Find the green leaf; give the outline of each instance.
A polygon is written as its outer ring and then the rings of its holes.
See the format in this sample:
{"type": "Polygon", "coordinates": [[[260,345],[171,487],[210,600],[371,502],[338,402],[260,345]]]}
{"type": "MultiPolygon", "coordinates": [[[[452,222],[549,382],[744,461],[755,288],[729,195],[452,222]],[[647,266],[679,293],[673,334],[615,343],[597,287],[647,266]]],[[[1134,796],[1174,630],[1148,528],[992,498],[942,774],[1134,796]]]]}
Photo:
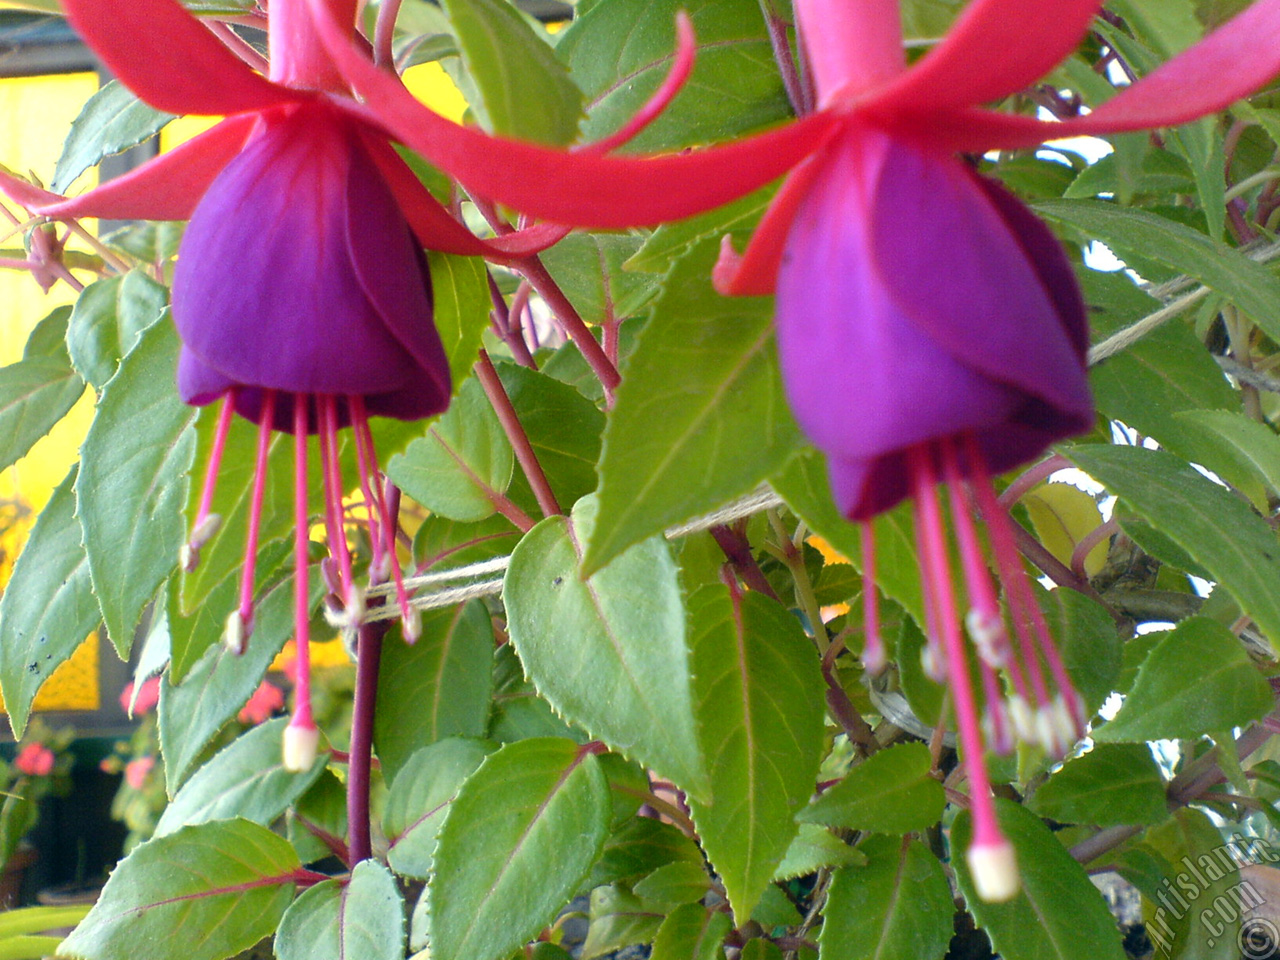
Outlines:
{"type": "Polygon", "coordinates": [[[476,360],[481,343],[482,332],[488,327],[491,302],[484,262],[481,258],[455,256],[432,251],[426,251],[431,275],[433,302],[433,320],[448,358],[454,389],[465,381],[476,360]]]}
{"type": "Polygon", "coordinates": [[[884,833],[902,834],[925,829],[938,822],[946,801],[942,785],[929,775],[932,762],[927,746],[920,743],[908,743],[878,751],[853,768],[842,781],[829,789],[797,816],[806,822],[884,833]]]}
{"type": "Polygon", "coordinates": [[[645,273],[626,269],[625,264],[641,247],[645,238],[634,234],[590,233],[572,233],[540,256],[544,264],[584,321],[594,325],[621,321],[636,314],[657,292],[657,279],[645,273]]]}
{"type": "Polygon", "coordinates": [[[1252,469],[1274,494],[1280,494],[1280,437],[1269,427],[1238,412],[1211,410],[1196,410],[1178,414],[1177,419],[1195,425],[1209,435],[1229,445],[1252,469]]]}
{"type": "Polygon", "coordinates": [[[79,175],[108,156],[116,154],[146,141],[172,120],[174,115],[158,111],[139,100],[127,87],[115,80],[110,80],[91,96],[73,123],[56,166],[51,188],[55,192],[64,194],[79,175]]]}
{"type": "Polygon", "coordinates": [[[452,25],[466,71],[463,85],[469,104],[483,127],[491,132],[518,139],[557,146],[568,144],[576,137],[582,112],[582,94],[538,27],[506,0],[442,0],[441,4],[452,25]]]}
{"type": "MultiPolygon", "coordinates": [[[[598,408],[572,387],[541,373],[509,363],[496,363],[495,367],[549,483],[559,502],[564,505],[572,504],[595,489],[597,483],[596,468],[605,418],[598,408]]],[[[536,505],[522,472],[513,479],[512,497],[532,510],[536,505]]]]}
{"type": "Polygon", "coordinates": [[[584,889],[591,889],[643,877],[666,865],[677,862],[685,862],[702,868],[703,858],[699,848],[691,839],[669,824],[647,817],[634,817],[607,839],[602,855],[594,866],[584,889]]]}
{"type": "Polygon", "coordinates": [[[664,919],[655,936],[650,960],[718,960],[724,955],[720,948],[733,924],[727,914],[710,910],[699,903],[689,903],[678,907],[664,919]]]}
{"type": "Polygon", "coordinates": [[[594,889],[590,897],[590,927],[581,951],[583,960],[590,960],[601,955],[630,945],[651,942],[662,924],[664,913],[653,905],[647,904],[624,886],[602,886],[594,889]]]}
{"type": "Polygon", "coordinates": [[[459,792],[441,829],[434,859],[434,875],[427,889],[431,954],[437,960],[499,960],[536,934],[572,896],[602,849],[610,818],[609,786],[595,757],[568,740],[548,738],[511,743],[487,758],[459,792]]]}
{"type": "Polygon", "coordinates": [[[68,304],[53,309],[37,323],[28,336],[23,352],[23,359],[49,358],[60,359],[64,365],[70,362],[66,344],[66,335],[69,318],[73,308],[68,304]]]}
{"type": "MultiPolygon", "coordinates": [[[[789,462],[784,470],[770,478],[770,483],[792,511],[804,520],[807,526],[843,555],[860,572],[862,564],[861,532],[858,525],[849,522],[840,514],[831,495],[824,458],[818,451],[808,448],[789,462]]],[[[925,623],[924,604],[910,506],[904,505],[879,515],[872,521],[877,561],[876,585],[882,593],[905,608],[918,623],[925,623]]]]}
{"type": "Polygon", "coordinates": [[[696,707],[702,749],[708,763],[711,782],[710,802],[689,801],[703,847],[723,884],[738,924],[745,923],[797,833],[795,816],[812,795],[823,749],[825,689],[815,649],[796,618],[780,604],[756,592],[733,598],[724,586],[707,586],[698,591],[688,600],[696,707]]]}
{"type": "Polygon", "coordinates": [[[287,815],[286,835],[304,864],[317,862],[333,854],[332,847],[321,838],[326,834],[332,838],[343,838],[347,833],[346,788],[331,769],[326,769],[312,786],[301,796],[287,815]]]}
{"type": "Polygon", "coordinates": [[[914,840],[875,836],[868,838],[858,847],[868,858],[866,866],[841,868],[833,877],[824,909],[819,960],[896,960],[909,957],[915,960],[940,960],[946,952],[953,930],[954,907],[950,886],[940,863],[922,844],[914,840]]]}
{"type": "Polygon", "coordinates": [[[383,828],[389,842],[388,861],[397,874],[425,879],[429,877],[438,833],[452,801],[465,780],[473,774],[487,755],[493,752],[495,745],[486,741],[451,738],[437,742],[414,753],[394,777],[383,814],[383,828]]]}
{"type": "Polygon", "coordinates": [[[392,780],[414,751],[447,737],[481,737],[485,735],[492,689],[494,636],[488,612],[482,602],[474,601],[465,605],[424,612],[421,637],[412,645],[392,640],[383,646],[378,685],[377,710],[374,723],[374,744],[385,776],[392,780]]]}
{"type": "Polygon", "coordinates": [[[599,0],[562,35],[556,47],[587,98],[588,117],[582,128],[585,140],[596,140],[618,129],[650,98],[669,71],[675,48],[675,16],[682,8],[691,18],[697,42],[697,57],[691,78],[667,109],[627,146],[639,152],[663,151],[730,138],[792,116],[756,0],[599,0]]]}
{"type": "Polygon", "coordinates": [[[497,648],[494,659],[494,689],[488,735],[493,740],[504,743],[536,737],[566,737],[586,743],[589,737],[559,716],[526,677],[518,656],[509,643],[497,648]]]}
{"type": "Polygon", "coordinates": [[[722,298],[712,290],[709,278],[718,247],[708,243],[674,266],[628,363],[606,426],[599,470],[601,523],[588,543],[584,567],[592,573],[630,545],[751,490],[768,475],[780,469],[801,442],[783,396],[772,331],[772,301],[766,298],[722,298]]]}
{"type": "Polygon", "coordinates": [[[1280,547],[1270,526],[1227,490],[1209,480],[1186,463],[1164,451],[1122,446],[1080,445],[1063,451],[1072,461],[1123,499],[1137,514],[1189,553],[1230,593],[1274,642],[1280,642],[1280,547]]]}
{"type": "Polygon", "coordinates": [[[696,730],[686,642],[685,619],[676,566],[665,541],[657,536],[630,548],[605,569],[585,580],[579,577],[580,550],[597,518],[594,495],[578,502],[571,518],[549,517],[529,532],[513,552],[503,591],[511,640],[531,680],[556,710],[614,748],[662,774],[693,795],[706,796],[709,785],[696,730]]]}
{"type": "Polygon", "coordinates": [[[61,663],[67,660],[102,617],[92,590],[87,558],[81,545],[81,527],[74,515],[75,504],[74,487],[78,466],[74,464],[67,476],[55,490],[35,524],[0,598],[0,688],[15,736],[21,736],[29,717],[31,704],[40,687],[61,663]]]}
{"type": "Polygon", "coordinates": [[[702,864],[687,860],[679,860],[662,866],[634,885],[633,892],[643,899],[655,904],[670,908],[674,908],[684,904],[700,903],[711,887],[711,880],[702,864]]]}
{"type": "MultiPolygon", "coordinates": [[[[165,763],[166,786],[170,795],[176,793],[207,745],[224,725],[236,714],[257,688],[270,663],[294,632],[293,603],[293,583],[286,579],[260,599],[255,611],[255,628],[244,655],[236,656],[220,643],[213,644],[181,683],[176,686],[168,675],[162,679],[158,712],[160,741],[165,763]]],[[[316,569],[311,570],[312,604],[318,602],[322,586],[316,569]]]]}
{"type": "Polygon", "coordinates": [[[286,772],[282,760],[282,737],[289,718],[281,717],[262,724],[239,737],[198,769],[164,810],[154,832],[154,836],[163,836],[189,825],[239,817],[268,827],[318,779],[328,760],[327,754],[320,754],[307,772],[298,773],[286,772]]]}
{"type": "Polygon", "coordinates": [[[323,957],[338,957],[344,960],[404,960],[405,928],[404,905],[394,877],[383,865],[368,858],[355,865],[349,880],[326,880],[312,887],[300,895],[285,912],[275,939],[275,954],[278,960],[316,960],[323,957]]]}
{"type": "Polygon", "coordinates": [[[836,868],[848,865],[865,865],[866,857],[859,849],[851,846],[824,827],[809,823],[801,823],[796,836],[774,874],[773,881],[784,881],[811,874],[825,868],[836,868]]]}
{"type": "Polygon", "coordinates": [[[140,262],[154,264],[170,260],[176,256],[186,227],[186,221],[134,221],[102,237],[109,245],[127,253],[140,262]]]}
{"type": "Polygon", "coordinates": [[[250,947],[273,932],[294,894],[294,873],[301,867],[289,843],[264,827],[241,820],[204,823],[140,845],[115,868],[90,914],[58,948],[57,954],[95,960],[166,960],[174,955],[175,933],[180,931],[182,955],[189,960],[222,960],[250,947]]]}
{"type": "Polygon", "coordinates": [[[38,906],[10,909],[0,914],[0,937],[5,939],[26,934],[38,933],[66,926],[75,926],[89,911],[90,905],[76,905],[66,906],[38,906]]]}
{"type": "MultiPolygon", "coordinates": [[[[168,290],[141,271],[135,270],[124,275],[97,281],[85,289],[76,302],[68,323],[67,344],[72,362],[83,378],[99,391],[113,376],[122,358],[132,350],[145,330],[161,319],[168,302],[168,290]]],[[[177,393],[172,384],[172,367],[168,373],[171,392],[177,393]]]]}
{"type": "Polygon", "coordinates": [[[1168,817],[1168,809],[1164,780],[1147,744],[1117,744],[1099,743],[1083,756],[1069,761],[1037,789],[1028,806],[1039,815],[1066,823],[1088,824],[1102,827],[1129,824],[1157,824],[1168,817]]]}
{"type": "Polygon", "coordinates": [[[1269,684],[1252,662],[1238,639],[1223,625],[1204,617],[1193,617],[1181,622],[1150,652],[1140,668],[1134,685],[1114,719],[1093,731],[1097,741],[1140,742],[1157,739],[1195,738],[1218,730],[1245,725],[1264,716],[1274,705],[1269,684]]]}
{"type": "Polygon", "coordinates": [[[81,449],[81,468],[76,481],[77,515],[81,522],[92,581],[109,636],[122,656],[127,655],[141,614],[165,579],[173,572],[186,529],[181,510],[187,491],[187,473],[195,454],[194,410],[179,400],[172,382],[178,350],[177,335],[170,323],[153,324],[121,364],[118,375],[103,389],[95,418],[81,449]]]}
{"type": "Polygon", "coordinates": [[[388,476],[410,496],[434,513],[459,521],[479,522],[495,512],[495,497],[505,493],[511,481],[514,463],[513,451],[478,380],[472,377],[462,385],[448,411],[429,428],[426,435],[410,444],[403,454],[392,457],[387,466],[388,476]]]}
{"type": "Polygon", "coordinates": [[[972,819],[968,810],[959,813],[952,829],[952,861],[958,884],[973,916],[989,936],[996,951],[1007,960],[1125,960],[1119,932],[1103,898],[1082,867],[1035,815],[1011,801],[995,800],[1000,827],[1015,849],[1023,889],[1012,899],[1002,903],[987,902],[977,897],[965,858],[957,852],[968,849],[972,834],[972,819]]]}
{"type": "Polygon", "coordinates": [[[37,356],[0,368],[0,470],[7,468],[27,454],[33,445],[69,412],[84,391],[84,381],[70,366],[65,357],[37,356]]]}
{"type": "Polygon", "coordinates": [[[1035,203],[1034,210],[1048,220],[1077,228],[1090,238],[1103,241],[1123,258],[1126,252],[1133,251],[1158,260],[1196,279],[1230,299],[1274,339],[1280,339],[1280,280],[1264,266],[1195,230],[1149,212],[1093,200],[1060,200],[1035,203]]]}
{"type": "Polygon", "coordinates": [[[771,940],[760,937],[749,940],[743,947],[739,956],[739,960],[784,960],[784,956],[780,948],[771,940]]]}

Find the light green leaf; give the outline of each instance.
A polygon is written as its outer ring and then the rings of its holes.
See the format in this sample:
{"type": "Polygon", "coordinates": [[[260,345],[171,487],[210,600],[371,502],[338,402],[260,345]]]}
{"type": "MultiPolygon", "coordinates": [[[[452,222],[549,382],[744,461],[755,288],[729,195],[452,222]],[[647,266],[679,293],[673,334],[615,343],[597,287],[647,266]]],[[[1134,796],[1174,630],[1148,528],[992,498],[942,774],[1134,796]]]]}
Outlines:
{"type": "Polygon", "coordinates": [[[679,860],[662,866],[634,885],[633,892],[641,898],[654,904],[669,908],[674,908],[684,904],[700,903],[711,887],[711,880],[702,864],[686,860],[679,860]]]}
{"type": "Polygon", "coordinates": [[[393,457],[387,465],[388,476],[406,493],[434,513],[459,521],[481,521],[495,512],[495,496],[505,493],[512,477],[515,455],[477,378],[472,377],[461,386],[449,410],[430,427],[426,435],[410,444],[403,454],[393,457]]]}
{"type": "Polygon", "coordinates": [[[426,251],[431,275],[433,302],[433,319],[448,359],[455,391],[467,378],[477,358],[483,330],[488,327],[491,303],[484,261],[477,257],[462,257],[431,251],[426,251]]]}
{"type": "Polygon", "coordinates": [[[841,868],[833,877],[823,915],[819,960],[939,960],[945,954],[952,935],[954,908],[950,887],[940,863],[920,842],[913,840],[874,836],[859,845],[868,862],[865,866],[841,868]]]}
{"type": "Polygon", "coordinates": [[[308,889],[291,904],[282,919],[275,940],[275,953],[278,960],[318,960],[329,957],[351,960],[403,960],[405,943],[404,904],[393,876],[382,864],[370,859],[357,863],[348,881],[326,880],[308,889]]]}
{"type": "Polygon", "coordinates": [[[57,954],[94,960],[168,960],[173,956],[175,932],[180,932],[182,955],[189,960],[222,960],[250,947],[273,932],[294,894],[294,874],[301,867],[289,843],[266,828],[239,819],[195,825],[139,846],[115,868],[90,914],[58,948],[57,954]]]}
{"type": "Polygon", "coordinates": [[[1196,279],[1232,300],[1270,336],[1280,340],[1280,280],[1264,266],[1195,230],[1149,212],[1093,200],[1041,201],[1033,205],[1036,212],[1048,220],[1077,228],[1090,238],[1103,241],[1122,257],[1129,249],[1158,260],[1196,279]]]}
{"type": "Polygon", "coordinates": [[[710,910],[699,903],[689,903],[678,907],[664,919],[655,936],[650,960],[717,960],[724,955],[720,948],[733,924],[727,914],[710,910]]]}
{"type": "Polygon", "coordinates": [[[494,637],[489,615],[482,601],[474,601],[465,605],[425,612],[422,622],[422,634],[413,646],[394,639],[383,646],[374,729],[374,743],[385,777],[393,779],[414,751],[447,737],[483,737],[486,731],[492,687],[494,637]]]}
{"type": "Polygon", "coordinates": [[[1178,414],[1177,419],[1193,424],[1229,445],[1246,461],[1274,494],[1280,494],[1280,436],[1264,424],[1237,412],[1210,410],[1196,410],[1178,414]]]}
{"type": "Polygon", "coordinates": [[[1239,640],[1223,625],[1202,616],[1183,620],[1148,654],[1124,703],[1114,719],[1094,731],[1094,738],[1099,741],[1140,742],[1157,739],[1195,738],[1214,731],[1242,726],[1265,715],[1273,707],[1273,695],[1265,678],[1251,662],[1239,640]]]}
{"type": "Polygon", "coordinates": [[[79,175],[108,156],[116,154],[146,141],[173,119],[173,115],[156,110],[139,100],[127,87],[115,80],[110,80],[91,96],[73,123],[56,166],[51,188],[55,192],[64,194],[79,175]]]}
{"type": "Polygon", "coordinates": [[[851,846],[824,827],[809,823],[801,823],[796,836],[774,874],[773,881],[784,881],[814,873],[823,868],[836,868],[849,865],[865,865],[866,857],[859,849],[851,846]]]}
{"type": "Polygon", "coordinates": [[[1036,790],[1028,806],[1041,816],[1067,823],[1089,824],[1101,827],[1128,824],[1157,824],[1168,817],[1168,809],[1164,780],[1147,744],[1119,744],[1099,743],[1083,756],[1069,761],[1036,790]]]}
{"type": "Polygon", "coordinates": [[[959,853],[968,849],[972,835],[972,819],[968,810],[959,813],[952,829],[952,862],[958,883],[971,913],[988,935],[996,952],[1010,960],[1125,960],[1119,932],[1103,898],[1082,867],[1035,815],[1011,801],[995,800],[1000,827],[1016,851],[1022,889],[1013,899],[1002,903],[986,902],[976,895],[965,857],[959,853]]]}
{"type": "Polygon", "coordinates": [[[738,924],[745,923],[797,833],[795,816],[813,793],[823,746],[825,688],[815,649],[796,618],[778,603],[754,591],[734,599],[724,586],[707,586],[698,591],[688,600],[696,707],[701,742],[712,782],[709,803],[690,798],[690,808],[706,853],[722,881],[738,924]]]}
{"type": "MultiPolygon", "coordinates": [[[[168,302],[168,290],[139,269],[123,275],[97,281],[85,289],[76,302],[68,323],[67,344],[72,363],[84,379],[99,390],[111,379],[123,357],[129,353],[145,330],[161,319],[168,302]]],[[[171,367],[167,372],[172,393],[173,371],[171,367]]]]}
{"type": "Polygon", "coordinates": [[[328,758],[325,752],[318,756],[309,770],[299,773],[286,772],[282,760],[282,737],[289,718],[281,717],[260,725],[239,737],[198,769],[163,811],[153,836],[163,836],[189,825],[238,817],[269,827],[323,772],[328,758]]]}
{"type": "Polygon", "coordinates": [[[582,960],[590,960],[601,955],[630,945],[651,942],[662,924],[664,913],[656,907],[646,903],[623,886],[603,886],[593,889],[590,898],[590,925],[582,950],[582,960]]]}
{"type": "Polygon", "coordinates": [[[629,144],[629,149],[651,152],[667,150],[729,138],[792,116],[756,0],[599,0],[562,35],[556,48],[587,97],[588,118],[584,125],[584,140],[595,140],[620,128],[656,90],[669,71],[675,48],[675,15],[682,8],[691,16],[698,47],[694,70],[685,88],[656,120],[629,144]]]}
{"type": "Polygon", "coordinates": [[[92,590],[87,558],[81,545],[81,528],[74,515],[74,487],[78,466],[74,464],[65,479],[55,490],[35,524],[0,599],[0,688],[15,736],[21,736],[29,717],[31,704],[41,685],[74,651],[102,617],[92,590]]]}
{"type": "Polygon", "coordinates": [[[181,508],[187,494],[187,474],[195,455],[194,410],[181,402],[172,384],[179,342],[171,323],[158,323],[148,329],[120,366],[117,376],[104,388],[93,423],[81,449],[81,468],[75,484],[77,507],[94,588],[110,638],[122,656],[127,655],[142,611],[177,565],[178,550],[186,535],[181,508]]]}
{"type": "Polygon", "coordinates": [[[1138,515],[1189,553],[1226,589],[1274,642],[1280,642],[1280,544],[1267,523],[1227,490],[1209,480],[1186,463],[1164,451],[1123,446],[1083,445],[1064,450],[1069,458],[1126,502],[1138,515]]]}
{"type": "Polygon", "coordinates": [[[64,358],[37,356],[0,368],[0,469],[5,469],[27,454],[31,447],[68,413],[84,391],[84,382],[64,358]]]}
{"type": "Polygon", "coordinates": [[[841,782],[832,787],[798,815],[801,821],[883,833],[902,834],[925,829],[938,822],[946,802],[942,785],[929,775],[932,761],[927,746],[920,743],[909,743],[878,751],[853,768],[841,782]]]}
{"type": "Polygon", "coordinates": [[[487,741],[451,738],[437,742],[414,753],[394,777],[383,815],[383,828],[389,842],[388,861],[397,874],[425,879],[430,876],[437,836],[452,801],[465,780],[473,774],[485,757],[496,748],[487,741]]]}
{"type": "Polygon", "coordinates": [[[506,0],[442,0],[441,6],[451,22],[466,72],[463,83],[469,104],[482,125],[491,132],[523,140],[552,145],[566,145],[576,137],[582,112],[582,94],[546,39],[542,30],[506,0]]]}
{"type": "Polygon", "coordinates": [[[772,301],[766,298],[722,298],[712,290],[709,279],[718,246],[709,242],[674,266],[633,351],[606,426],[600,466],[600,526],[588,543],[584,569],[595,572],[627,546],[753,489],[765,477],[781,468],[801,442],[783,396],[772,331],[772,301]]]}
{"type": "Polygon", "coordinates": [[[430,952],[435,960],[497,960],[505,957],[539,931],[573,895],[603,847],[610,814],[609,786],[595,757],[568,740],[548,738],[511,743],[490,756],[461,788],[441,829],[434,857],[434,875],[427,889],[430,952]]]}
{"type": "Polygon", "coordinates": [[[666,274],[674,262],[686,256],[703,243],[710,241],[720,242],[726,234],[732,237],[736,249],[741,250],[749,240],[754,229],[776,192],[776,186],[770,185],[723,206],[673,223],[659,225],[647,238],[639,249],[624,265],[625,270],[666,274]]]}
{"type": "Polygon", "coordinates": [[[503,590],[511,640],[531,680],[556,710],[626,756],[634,758],[698,797],[708,795],[709,785],[696,730],[686,642],[685,618],[676,566],[665,541],[657,536],[634,546],[599,573],[583,581],[579,573],[581,546],[596,521],[596,503],[593,495],[578,502],[570,519],[556,515],[541,522],[523,538],[512,555],[503,590]]]}

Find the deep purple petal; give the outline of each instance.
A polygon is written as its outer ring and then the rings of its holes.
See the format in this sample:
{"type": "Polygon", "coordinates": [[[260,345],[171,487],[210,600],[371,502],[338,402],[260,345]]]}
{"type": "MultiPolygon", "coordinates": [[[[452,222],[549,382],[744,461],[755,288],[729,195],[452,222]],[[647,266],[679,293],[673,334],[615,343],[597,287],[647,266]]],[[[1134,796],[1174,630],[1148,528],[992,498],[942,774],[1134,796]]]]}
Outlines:
{"type": "Polygon", "coordinates": [[[1038,454],[1049,443],[1088,428],[1093,418],[1083,363],[1084,311],[1068,264],[1054,238],[1014,197],[987,184],[954,159],[922,150],[872,130],[854,128],[814,162],[823,166],[795,218],[778,280],[778,342],[786,389],[798,421],[830,460],[833,491],[844,513],[862,519],[891,506],[909,493],[903,453],[912,446],[968,432],[976,433],[993,470],[1001,471],[1038,454]]]}
{"type": "Polygon", "coordinates": [[[189,356],[181,382],[184,398],[197,402],[203,380],[190,374],[195,362],[233,384],[299,393],[367,396],[371,412],[413,419],[439,411],[448,401],[448,373],[432,320],[428,278],[415,242],[350,121],[319,105],[266,116],[263,130],[216,180],[199,205],[184,237],[174,281],[174,318],[189,356]]]}

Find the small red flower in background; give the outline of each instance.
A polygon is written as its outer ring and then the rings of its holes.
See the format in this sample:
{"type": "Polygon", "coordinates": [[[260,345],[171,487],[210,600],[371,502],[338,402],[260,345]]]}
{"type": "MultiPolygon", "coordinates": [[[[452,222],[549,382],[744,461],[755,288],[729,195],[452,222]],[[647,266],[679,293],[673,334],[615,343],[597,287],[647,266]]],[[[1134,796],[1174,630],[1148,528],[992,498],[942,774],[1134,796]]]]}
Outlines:
{"type": "Polygon", "coordinates": [[[134,700],[135,683],[128,683],[120,695],[120,704],[123,711],[131,716],[140,716],[152,712],[159,700],[160,679],[157,675],[144,681],[134,700]]]}
{"type": "Polygon", "coordinates": [[[283,692],[272,684],[264,680],[255,691],[237,715],[237,719],[242,723],[255,725],[260,724],[269,718],[284,705],[284,697],[283,692]]]}
{"type": "Polygon", "coordinates": [[[147,755],[135,759],[126,764],[124,771],[124,778],[129,787],[135,790],[142,790],[148,776],[155,765],[155,760],[153,756],[147,755]]]}
{"type": "Polygon", "coordinates": [[[51,774],[54,768],[56,760],[54,753],[50,748],[41,743],[32,742],[24,745],[15,758],[14,765],[20,772],[29,776],[47,776],[51,774]]]}

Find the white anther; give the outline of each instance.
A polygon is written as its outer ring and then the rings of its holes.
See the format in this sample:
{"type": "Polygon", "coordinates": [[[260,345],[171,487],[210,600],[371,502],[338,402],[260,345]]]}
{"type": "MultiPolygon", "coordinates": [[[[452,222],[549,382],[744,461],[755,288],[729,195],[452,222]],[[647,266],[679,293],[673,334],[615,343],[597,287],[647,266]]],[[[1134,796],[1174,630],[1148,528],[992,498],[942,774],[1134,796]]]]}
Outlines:
{"type": "Polygon", "coordinates": [[[966,856],[967,864],[979,897],[986,902],[1005,902],[1016,896],[1020,889],[1020,880],[1014,848],[1006,839],[999,842],[980,846],[975,844],[968,849],[966,856]]]}

